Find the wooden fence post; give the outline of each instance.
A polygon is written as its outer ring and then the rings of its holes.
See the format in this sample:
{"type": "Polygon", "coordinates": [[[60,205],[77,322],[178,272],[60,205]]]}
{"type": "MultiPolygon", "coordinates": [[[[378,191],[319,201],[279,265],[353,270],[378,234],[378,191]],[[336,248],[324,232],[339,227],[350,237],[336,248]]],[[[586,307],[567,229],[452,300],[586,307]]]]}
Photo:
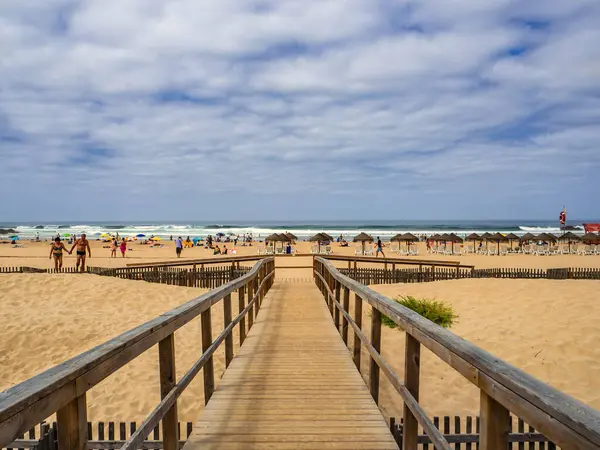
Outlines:
{"type": "MultiPolygon", "coordinates": [[[[248,306],[252,300],[253,297],[254,279],[251,279],[247,285],[247,300],[248,306]]],[[[253,324],[254,320],[254,305],[252,305],[249,310],[247,315],[248,317],[248,332],[249,332],[253,324]]]]}
{"type": "MultiPolygon", "coordinates": [[[[232,315],[231,294],[229,294],[223,298],[224,325],[224,329],[231,323],[232,319],[232,315]]],[[[225,339],[225,363],[227,368],[231,362],[233,358],[233,336],[232,331],[225,339]]]]}
{"type": "Polygon", "coordinates": [[[481,390],[480,393],[480,418],[481,422],[480,445],[480,450],[491,450],[504,449],[508,448],[508,441],[510,414],[508,410],[494,399],[481,390]]]}
{"type": "MultiPolygon", "coordinates": [[[[361,361],[361,342],[359,337],[354,332],[353,353],[353,358],[356,366],[360,373],[361,361]]],[[[362,299],[359,295],[355,293],[355,304],[354,308],[355,314],[355,322],[358,328],[362,330],[362,299]]]]}
{"type": "MultiPolygon", "coordinates": [[[[334,321],[335,325],[337,331],[340,332],[340,310],[335,304],[331,306],[333,306],[335,311],[334,321]]],[[[334,279],[333,281],[335,288],[335,300],[339,303],[341,304],[340,300],[341,288],[341,283],[334,279]]]]}
{"type": "MultiPolygon", "coordinates": [[[[239,324],[239,332],[240,346],[242,345],[245,339],[246,333],[246,324],[245,317],[241,317],[239,324]]],[[[245,309],[245,286],[241,286],[238,291],[238,297],[239,313],[245,309]]]]}
{"type": "MultiPolygon", "coordinates": [[[[375,308],[372,308],[371,315],[371,344],[376,351],[380,353],[381,339],[381,312],[375,308]]],[[[379,367],[376,361],[370,356],[370,392],[374,400],[378,405],[379,385],[379,367]]]]}
{"type": "MultiPolygon", "coordinates": [[[[161,400],[166,397],[176,384],[175,347],[174,334],[171,334],[159,342],[159,361],[160,383],[160,388],[161,400]]],[[[179,450],[179,445],[177,431],[178,418],[177,403],[175,403],[167,412],[162,420],[163,434],[163,450],[179,450]]]]}
{"type": "MultiPolygon", "coordinates": [[[[213,357],[211,356],[206,362],[203,368],[204,382],[204,390],[205,404],[207,404],[213,394],[214,388],[214,376],[213,357]]],[[[202,342],[203,352],[206,352],[212,343],[211,306],[207,310],[201,313],[201,322],[202,342]]]]}
{"type": "MultiPolygon", "coordinates": [[[[347,345],[348,341],[348,322],[344,315],[342,319],[342,338],[345,345],[347,345]]],[[[343,307],[346,312],[349,312],[349,303],[350,291],[348,287],[344,287],[343,302],[343,307]]]]}
{"type": "Polygon", "coordinates": [[[58,429],[58,444],[61,450],[87,450],[87,415],[86,394],[84,393],[76,398],[60,409],[56,413],[58,429]]]}
{"type": "MultiPolygon", "coordinates": [[[[414,398],[418,403],[419,397],[420,358],[420,342],[407,332],[406,334],[405,353],[405,369],[404,384],[414,398]]],[[[403,450],[417,450],[418,446],[418,422],[410,409],[404,403],[403,418],[403,450]]]]}

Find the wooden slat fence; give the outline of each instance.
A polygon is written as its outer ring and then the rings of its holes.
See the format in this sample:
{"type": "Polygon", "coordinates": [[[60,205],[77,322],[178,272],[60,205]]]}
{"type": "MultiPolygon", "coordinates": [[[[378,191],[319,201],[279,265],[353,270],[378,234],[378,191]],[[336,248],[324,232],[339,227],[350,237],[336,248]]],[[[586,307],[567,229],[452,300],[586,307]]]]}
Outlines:
{"type": "Polygon", "coordinates": [[[381,268],[339,268],[339,272],[365,285],[405,283],[416,283],[455,279],[474,278],[497,278],[520,279],[548,279],[561,280],[565,279],[582,280],[600,280],[600,268],[559,268],[545,269],[511,268],[474,269],[454,268],[430,268],[424,267],[420,269],[398,269],[392,270],[381,268]]]}
{"type": "MultiPolygon", "coordinates": [[[[121,448],[138,428],[138,422],[107,422],[102,421],[98,422],[87,422],[88,449],[112,450],[121,448]]],[[[27,434],[7,445],[3,450],[35,449],[40,450],[56,450],[56,447],[49,447],[41,448],[40,436],[48,442],[44,442],[45,445],[56,443],[56,422],[52,422],[52,426],[44,422],[39,427],[35,427],[28,431],[27,434]]],[[[139,447],[143,449],[163,449],[163,432],[161,424],[157,424],[147,438],[139,447]]],[[[193,422],[177,422],[177,432],[179,443],[179,448],[182,448],[193,429],[193,422]]]]}
{"type": "MultiPolygon", "coordinates": [[[[234,265],[184,268],[163,266],[157,267],[132,267],[120,268],[86,267],[86,273],[132,280],[140,280],[155,283],[212,289],[227,283],[248,273],[252,267],[234,265]]],[[[0,274],[22,273],[67,274],[77,274],[75,267],[68,267],[61,270],[26,267],[0,267],[0,274]]]]}
{"type": "MultiPolygon", "coordinates": [[[[445,416],[441,417],[433,416],[433,423],[435,428],[442,432],[447,442],[451,444],[453,450],[479,450],[480,420],[478,416],[455,417],[445,416]]],[[[509,421],[508,450],[561,450],[559,447],[520,418],[511,415],[509,421]]],[[[390,422],[390,432],[402,450],[403,428],[402,418],[398,424],[392,416],[390,422]]],[[[419,427],[418,448],[424,450],[435,450],[430,439],[421,427],[419,427]]]]}
{"type": "Polygon", "coordinates": [[[124,279],[145,281],[155,283],[212,289],[220,286],[246,274],[251,270],[251,267],[239,266],[229,265],[231,266],[214,266],[189,268],[169,267],[134,267],[107,269],[106,268],[88,267],[88,272],[103,276],[110,276],[124,279]]]}

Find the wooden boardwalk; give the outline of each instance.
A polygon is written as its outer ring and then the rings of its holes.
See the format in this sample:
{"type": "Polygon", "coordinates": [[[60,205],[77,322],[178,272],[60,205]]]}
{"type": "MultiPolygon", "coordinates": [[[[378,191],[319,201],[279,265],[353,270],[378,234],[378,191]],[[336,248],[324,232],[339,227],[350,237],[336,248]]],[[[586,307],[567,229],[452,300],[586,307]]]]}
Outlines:
{"type": "Polygon", "coordinates": [[[288,283],[276,281],[263,302],[259,315],[245,342],[220,381],[200,420],[196,424],[185,446],[185,450],[244,448],[281,449],[398,449],[378,408],[353,363],[350,355],[334,326],[331,317],[319,291],[312,282],[300,283],[288,283]]]}

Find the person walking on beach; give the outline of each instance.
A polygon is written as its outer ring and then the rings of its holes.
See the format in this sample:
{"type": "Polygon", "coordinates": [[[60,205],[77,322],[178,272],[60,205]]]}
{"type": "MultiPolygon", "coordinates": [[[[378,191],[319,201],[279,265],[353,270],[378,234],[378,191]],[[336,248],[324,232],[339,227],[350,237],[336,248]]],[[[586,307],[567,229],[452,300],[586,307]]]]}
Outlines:
{"type": "Polygon", "coordinates": [[[123,239],[120,245],[120,250],[123,258],[125,258],[126,257],[127,245],[126,241],[127,240],[123,239]]]}
{"type": "Polygon", "coordinates": [[[91,249],[89,243],[86,238],[86,234],[82,234],[80,238],[75,241],[69,253],[72,254],[73,249],[77,247],[76,256],[77,254],[76,267],[76,271],[78,271],[81,264],[81,270],[82,274],[85,270],[86,256],[86,249],[88,254],[91,259],[91,249]]]}
{"type": "Polygon", "coordinates": [[[176,254],[178,258],[182,255],[181,254],[183,246],[183,242],[181,237],[178,237],[176,241],[176,254]]]}
{"type": "Polygon", "coordinates": [[[110,256],[111,258],[116,257],[117,243],[116,239],[114,238],[112,239],[110,250],[111,248],[111,254],[110,256]]]}
{"type": "Polygon", "coordinates": [[[63,251],[68,252],[68,251],[64,245],[61,241],[60,237],[56,237],[54,242],[51,244],[50,259],[54,256],[55,270],[62,270],[63,262],[63,251]]]}
{"type": "Polygon", "coordinates": [[[383,246],[381,241],[379,237],[377,238],[376,251],[376,257],[378,257],[378,255],[380,252],[385,259],[385,255],[383,251],[383,246]]]}

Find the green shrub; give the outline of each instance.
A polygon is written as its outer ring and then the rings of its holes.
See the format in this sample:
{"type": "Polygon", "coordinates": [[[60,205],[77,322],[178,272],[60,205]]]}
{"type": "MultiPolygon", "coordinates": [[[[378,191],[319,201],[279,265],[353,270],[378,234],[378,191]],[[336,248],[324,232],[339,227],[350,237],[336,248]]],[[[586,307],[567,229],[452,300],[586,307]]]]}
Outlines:
{"type": "MultiPolygon", "coordinates": [[[[449,328],[456,322],[459,317],[453,310],[451,305],[444,302],[426,298],[418,299],[412,296],[402,296],[400,295],[393,300],[437,324],[445,328],[449,328]]],[[[391,328],[397,328],[397,326],[391,319],[384,315],[382,315],[382,323],[391,328]]]]}

